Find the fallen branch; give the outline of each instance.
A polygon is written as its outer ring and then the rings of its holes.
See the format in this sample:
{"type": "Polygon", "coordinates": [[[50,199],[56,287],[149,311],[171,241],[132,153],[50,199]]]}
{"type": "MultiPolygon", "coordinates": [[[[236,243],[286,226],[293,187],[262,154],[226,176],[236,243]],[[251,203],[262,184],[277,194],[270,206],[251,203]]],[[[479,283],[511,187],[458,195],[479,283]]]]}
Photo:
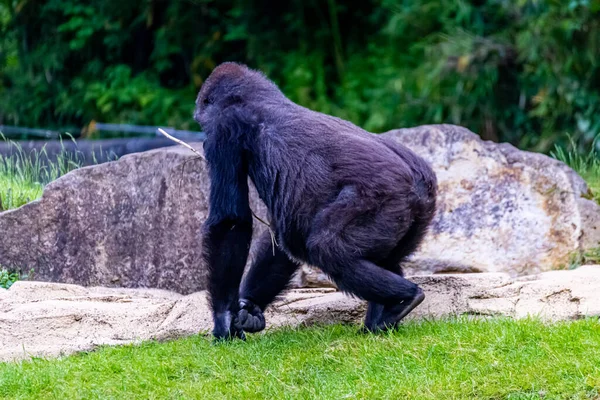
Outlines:
{"type": "Polygon", "coordinates": [[[275,247],[279,247],[279,246],[276,240],[275,234],[270,224],[259,217],[252,211],[252,214],[254,218],[265,225],[269,231],[273,248],[273,256],[275,256],[275,247]]]}
{"type": "Polygon", "coordinates": [[[189,144],[179,139],[174,137],[167,133],[164,129],[160,128],[158,128],[159,133],[160,133],[169,139],[185,147],[193,152],[199,157],[203,160],[205,160],[203,155],[189,144]]]}
{"type": "MultiPolygon", "coordinates": [[[[159,133],[160,133],[169,139],[181,145],[190,150],[203,160],[205,161],[204,156],[190,145],[187,143],[177,138],[176,138],[169,134],[162,128],[158,128],[159,133]]],[[[265,225],[266,225],[270,233],[273,249],[273,255],[275,255],[275,247],[278,247],[274,232],[271,227],[271,225],[262,219],[252,212],[253,217],[265,225]]]]}

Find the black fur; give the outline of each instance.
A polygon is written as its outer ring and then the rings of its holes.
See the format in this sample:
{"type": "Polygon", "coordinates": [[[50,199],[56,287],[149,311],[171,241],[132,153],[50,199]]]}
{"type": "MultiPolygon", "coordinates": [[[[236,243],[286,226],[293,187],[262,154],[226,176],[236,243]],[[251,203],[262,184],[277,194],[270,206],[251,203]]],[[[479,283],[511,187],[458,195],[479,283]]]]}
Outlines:
{"type": "Polygon", "coordinates": [[[234,336],[243,337],[243,330],[253,332],[264,328],[263,311],[286,286],[301,261],[316,266],[332,277],[340,289],[370,302],[364,326],[369,330],[384,329],[394,325],[423,300],[424,294],[415,284],[403,278],[400,264],[420,243],[435,212],[436,177],[429,165],[409,149],[393,141],[367,132],[349,122],[303,108],[287,99],[275,85],[260,73],[234,63],[225,63],[216,68],[203,86],[198,96],[195,117],[207,134],[204,147],[211,180],[210,214],[205,226],[205,251],[210,273],[209,289],[215,320],[214,335],[219,338],[234,336]],[[251,239],[252,218],[248,203],[248,175],[270,212],[271,225],[275,228],[278,246],[274,251],[269,236],[262,237],[259,253],[241,287],[241,300],[237,294],[251,239]]]}

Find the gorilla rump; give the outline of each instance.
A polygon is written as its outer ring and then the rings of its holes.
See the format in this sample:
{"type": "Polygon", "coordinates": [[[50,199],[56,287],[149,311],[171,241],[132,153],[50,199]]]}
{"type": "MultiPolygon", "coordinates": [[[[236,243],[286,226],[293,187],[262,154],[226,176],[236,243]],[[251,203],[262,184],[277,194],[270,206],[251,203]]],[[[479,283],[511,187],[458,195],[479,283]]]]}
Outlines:
{"type": "Polygon", "coordinates": [[[213,335],[217,338],[244,337],[244,332],[257,332],[265,328],[264,310],[284,289],[302,262],[318,267],[330,276],[341,290],[369,301],[364,326],[369,332],[392,328],[425,299],[422,290],[403,276],[400,264],[420,243],[435,212],[436,178],[429,164],[406,147],[387,138],[372,134],[346,121],[301,107],[285,97],[278,87],[261,73],[235,63],[224,63],[217,67],[203,85],[198,95],[194,116],[207,135],[204,147],[210,178],[209,216],[204,225],[204,252],[209,271],[208,287],[214,318],[213,335]],[[252,237],[252,215],[248,198],[248,176],[268,208],[270,221],[276,237],[274,246],[268,231],[260,239],[258,255],[241,283],[252,237]]]}

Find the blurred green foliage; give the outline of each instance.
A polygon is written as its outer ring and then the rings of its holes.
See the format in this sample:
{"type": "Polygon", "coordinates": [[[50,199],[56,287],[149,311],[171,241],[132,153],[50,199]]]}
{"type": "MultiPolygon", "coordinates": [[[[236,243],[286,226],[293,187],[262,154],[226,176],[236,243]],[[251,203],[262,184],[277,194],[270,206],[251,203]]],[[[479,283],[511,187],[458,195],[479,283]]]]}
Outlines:
{"type": "Polygon", "coordinates": [[[0,123],[47,127],[84,126],[93,121],[172,126],[184,129],[196,128],[191,117],[196,92],[213,67],[225,60],[240,61],[266,72],[291,99],[307,107],[346,118],[374,132],[427,123],[453,123],[468,127],[486,139],[508,141],[524,148],[547,151],[571,135],[583,149],[600,130],[600,0],[373,0],[353,1],[331,0],[291,0],[283,3],[263,0],[117,0],[0,0],[0,123]]]}

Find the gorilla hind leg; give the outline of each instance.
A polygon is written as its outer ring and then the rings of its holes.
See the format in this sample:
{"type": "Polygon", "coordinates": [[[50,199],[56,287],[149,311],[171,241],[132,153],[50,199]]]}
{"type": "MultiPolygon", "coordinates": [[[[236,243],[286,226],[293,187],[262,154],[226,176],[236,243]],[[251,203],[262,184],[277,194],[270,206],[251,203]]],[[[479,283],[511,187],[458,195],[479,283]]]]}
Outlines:
{"type": "Polygon", "coordinates": [[[391,305],[385,305],[382,313],[381,318],[375,327],[375,330],[386,330],[395,328],[401,320],[405,317],[414,309],[424,301],[425,295],[421,288],[417,288],[417,293],[409,300],[405,300],[400,303],[391,305]]]}
{"type": "Polygon", "coordinates": [[[273,247],[270,232],[266,232],[260,237],[257,255],[242,283],[240,294],[240,309],[238,313],[238,322],[243,330],[250,333],[261,331],[265,328],[266,324],[263,312],[287,286],[292,276],[300,265],[291,259],[278,247],[273,247]]]}
{"type": "Polygon", "coordinates": [[[425,297],[425,296],[421,288],[417,287],[415,295],[396,304],[385,304],[369,300],[364,323],[363,332],[374,332],[391,329],[398,325],[398,323],[414,309],[421,304],[425,297]]]}
{"type": "Polygon", "coordinates": [[[367,314],[365,328],[371,331],[387,330],[394,327],[408,314],[423,301],[424,297],[423,291],[414,283],[397,274],[370,262],[366,260],[357,260],[355,264],[347,264],[347,269],[343,274],[334,278],[340,289],[358,296],[370,302],[367,314]]]}
{"type": "MultiPolygon", "coordinates": [[[[377,326],[382,321],[384,309],[384,304],[368,301],[367,309],[364,321],[364,331],[369,332],[378,330],[377,326]]],[[[385,261],[381,264],[382,268],[383,268],[400,276],[404,277],[402,269],[400,266],[399,262],[391,261],[385,261]]],[[[395,257],[391,257],[395,259],[395,257]]]]}
{"type": "Polygon", "coordinates": [[[369,323],[367,328],[374,331],[392,328],[411,311],[423,301],[424,297],[423,291],[414,283],[397,274],[377,265],[367,259],[360,259],[340,261],[333,258],[316,264],[332,277],[340,290],[350,293],[371,303],[366,317],[369,323]]]}
{"type": "Polygon", "coordinates": [[[419,305],[420,305],[425,298],[425,296],[422,289],[418,288],[418,292],[412,299],[403,301],[394,305],[386,305],[374,302],[368,302],[367,310],[364,323],[363,332],[374,332],[391,329],[397,326],[400,321],[419,305]]]}
{"type": "MultiPolygon", "coordinates": [[[[380,261],[380,265],[384,268],[403,277],[404,275],[401,264],[406,258],[415,251],[421,242],[430,221],[427,218],[423,220],[416,220],[411,226],[395,248],[390,253],[386,258],[380,261]]],[[[369,301],[364,323],[365,330],[370,331],[378,330],[378,325],[384,324],[384,305],[369,301]]],[[[418,304],[412,306],[411,310],[415,308],[418,304]]],[[[404,307],[410,307],[407,303],[404,307]]]]}

